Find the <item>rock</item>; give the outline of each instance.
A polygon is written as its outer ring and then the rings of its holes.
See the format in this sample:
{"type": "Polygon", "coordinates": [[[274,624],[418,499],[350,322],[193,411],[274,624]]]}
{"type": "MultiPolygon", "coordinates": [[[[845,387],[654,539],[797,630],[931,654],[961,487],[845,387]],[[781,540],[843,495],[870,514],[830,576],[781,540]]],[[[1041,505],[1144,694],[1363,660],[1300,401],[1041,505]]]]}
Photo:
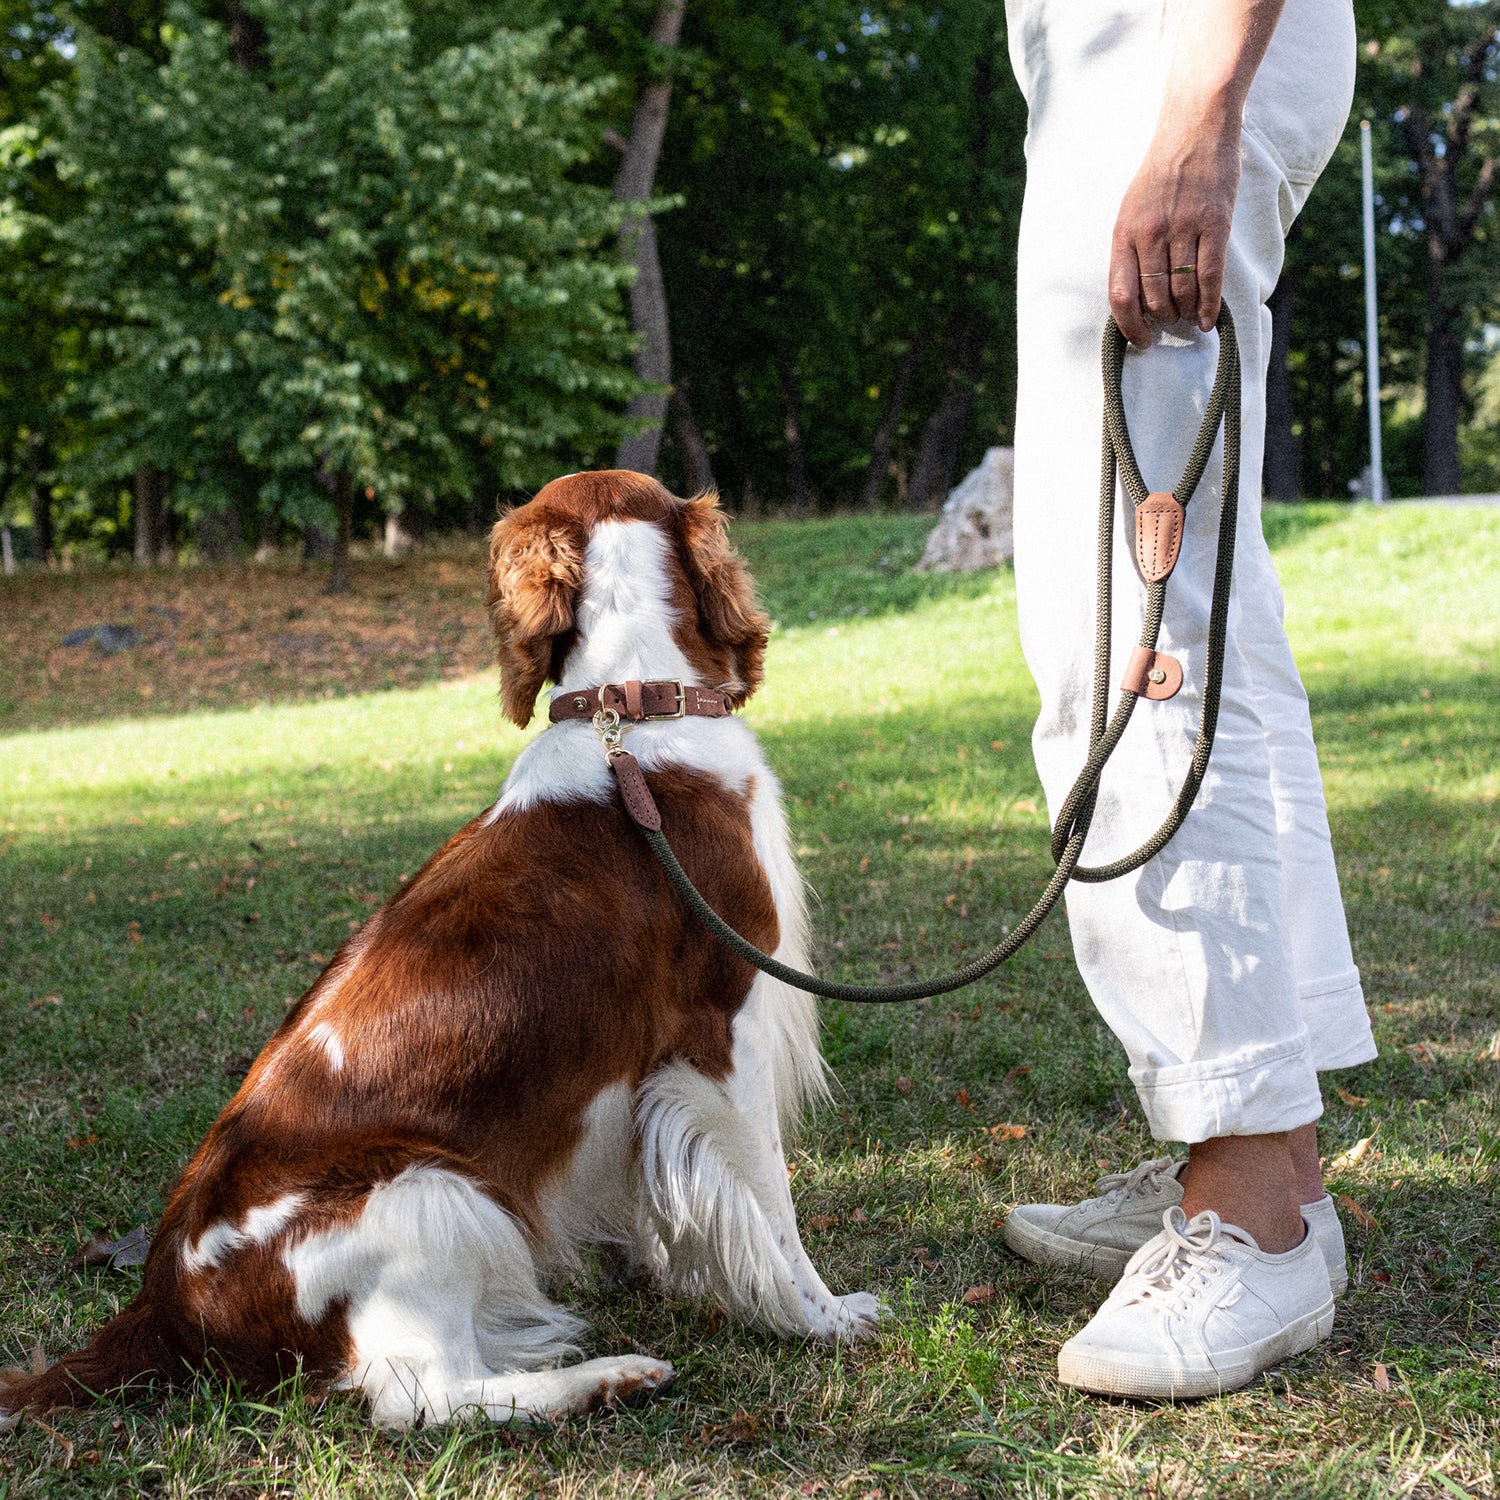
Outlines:
{"type": "Polygon", "coordinates": [[[141,632],[131,625],[103,624],[75,629],[62,638],[61,645],[66,648],[75,648],[94,642],[101,653],[112,654],[126,651],[140,644],[142,640],[141,632]]]}
{"type": "Polygon", "coordinates": [[[1009,447],[991,447],[979,465],[951,491],[917,566],[919,571],[971,571],[996,565],[1013,557],[1012,519],[1014,450],[1009,447]]]}

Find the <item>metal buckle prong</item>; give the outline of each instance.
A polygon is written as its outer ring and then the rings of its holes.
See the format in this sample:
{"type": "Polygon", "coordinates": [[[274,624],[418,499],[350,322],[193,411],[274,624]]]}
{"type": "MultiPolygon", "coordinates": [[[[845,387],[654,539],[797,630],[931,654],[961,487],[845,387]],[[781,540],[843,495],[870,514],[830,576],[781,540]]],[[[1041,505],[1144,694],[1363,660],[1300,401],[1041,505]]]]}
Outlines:
{"type": "Polygon", "coordinates": [[[658,683],[666,682],[675,688],[676,696],[675,708],[672,712],[644,714],[644,718],[648,720],[660,720],[679,719],[685,717],[685,686],[681,680],[658,680],[658,683]]]}

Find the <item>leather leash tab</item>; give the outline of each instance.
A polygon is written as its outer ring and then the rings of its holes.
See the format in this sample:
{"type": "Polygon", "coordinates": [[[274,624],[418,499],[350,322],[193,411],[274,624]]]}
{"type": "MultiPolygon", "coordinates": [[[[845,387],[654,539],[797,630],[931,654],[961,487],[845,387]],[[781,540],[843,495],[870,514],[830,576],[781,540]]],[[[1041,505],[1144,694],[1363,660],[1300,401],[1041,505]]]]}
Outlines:
{"type": "Polygon", "coordinates": [[[662,827],[661,816],[638,761],[629,751],[620,750],[610,755],[609,762],[627,812],[639,827],[658,833],[662,827]]]}
{"type": "Polygon", "coordinates": [[[1183,682],[1183,668],[1173,656],[1136,645],[1127,665],[1121,685],[1122,689],[1155,701],[1162,701],[1172,698],[1181,689],[1183,682]]]}
{"type": "Polygon", "coordinates": [[[1149,583],[1161,581],[1170,575],[1177,561],[1184,529],[1185,509],[1171,492],[1152,492],[1134,511],[1136,558],[1143,578],[1149,583]]]}

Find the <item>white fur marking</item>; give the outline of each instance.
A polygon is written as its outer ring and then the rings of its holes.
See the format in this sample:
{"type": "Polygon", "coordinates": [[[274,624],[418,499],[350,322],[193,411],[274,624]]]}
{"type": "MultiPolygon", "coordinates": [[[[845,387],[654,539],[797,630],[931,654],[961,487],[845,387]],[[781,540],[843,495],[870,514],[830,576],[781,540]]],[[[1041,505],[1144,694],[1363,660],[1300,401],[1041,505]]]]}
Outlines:
{"type": "Polygon", "coordinates": [[[181,1258],[184,1269],[191,1273],[219,1265],[227,1253],[245,1246],[264,1243],[282,1230],[304,1202],[304,1194],[289,1193],[267,1204],[256,1206],[247,1211],[241,1225],[237,1227],[225,1220],[210,1225],[192,1246],[184,1246],[181,1258]]]}
{"type": "Polygon", "coordinates": [[[346,1061],[345,1052],[340,1038],[334,1027],[329,1022],[319,1022],[311,1027],[306,1033],[306,1042],[311,1047],[321,1049],[325,1055],[330,1071],[336,1075],[342,1072],[346,1061]]]}
{"type": "Polygon", "coordinates": [[[321,1319],[331,1302],[345,1298],[354,1357],[341,1384],[365,1390],[376,1423],[404,1427],[420,1416],[440,1422],[464,1406],[494,1406],[482,1396],[490,1376],[542,1367],[573,1351],[584,1323],[546,1297],[539,1286],[531,1250],[517,1222],[466,1177],[437,1166],[414,1166],[371,1190],[359,1218],[348,1226],[311,1235],[286,1248],[282,1257],[295,1282],[297,1314],[312,1323],[321,1319]]]}

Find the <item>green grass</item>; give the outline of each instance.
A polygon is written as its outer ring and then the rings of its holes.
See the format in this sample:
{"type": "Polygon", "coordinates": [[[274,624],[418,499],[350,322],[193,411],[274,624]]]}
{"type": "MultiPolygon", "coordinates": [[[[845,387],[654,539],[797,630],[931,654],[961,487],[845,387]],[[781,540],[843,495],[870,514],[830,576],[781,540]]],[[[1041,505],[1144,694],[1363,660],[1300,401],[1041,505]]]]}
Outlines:
{"type": "MultiPolygon", "coordinates": [[[[1118,1049],[1094,1016],[1071,965],[1060,917],[1005,971],[962,995],[886,1011],[825,1006],[825,1045],[842,1087],[796,1150],[794,1186],[812,1254],[836,1289],[878,1289],[897,1314],[876,1344],[851,1351],[773,1341],[645,1293],[576,1292],[594,1325],[594,1352],[638,1346],[674,1360],[680,1379],[652,1406],[523,1436],[471,1424],[399,1437],[373,1432],[349,1401],[250,1403],[209,1384],[155,1408],[110,1406],[57,1419],[74,1458],[34,1423],[0,1443],[0,1495],[330,1496],[1017,1495],[1445,1496],[1495,1493],[1500,1342],[1500,1039],[1500,774],[1500,514],[1306,507],[1269,518],[1317,721],[1352,927],[1383,1055],[1328,1083],[1325,1158],[1373,1135],[1370,1149],[1331,1179],[1370,1219],[1348,1219],[1353,1280],[1331,1340],[1241,1393],[1177,1410],[1096,1402],[1055,1384],[1053,1353],[1095,1306],[1094,1286],[1010,1258],[997,1228],[1014,1201],[1081,1193],[1096,1175],[1152,1153],[1118,1049]]],[[[16,734],[0,742],[0,1364],[74,1347],[133,1290],[135,1274],[72,1273],[67,1256],[87,1235],[153,1221],[174,1173],[264,1038],[344,934],[454,827],[491,799],[524,736],[500,723],[492,680],[475,679],[362,697],[16,734]]],[[[1045,827],[1027,743],[1035,698],[1017,650],[1010,575],[934,579],[910,574],[921,526],[901,518],[740,529],[776,621],[768,682],[750,714],[785,782],[800,860],[816,888],[821,966],[846,977],[898,977],[973,953],[1030,901],[1045,875],[1045,827]]]]}

